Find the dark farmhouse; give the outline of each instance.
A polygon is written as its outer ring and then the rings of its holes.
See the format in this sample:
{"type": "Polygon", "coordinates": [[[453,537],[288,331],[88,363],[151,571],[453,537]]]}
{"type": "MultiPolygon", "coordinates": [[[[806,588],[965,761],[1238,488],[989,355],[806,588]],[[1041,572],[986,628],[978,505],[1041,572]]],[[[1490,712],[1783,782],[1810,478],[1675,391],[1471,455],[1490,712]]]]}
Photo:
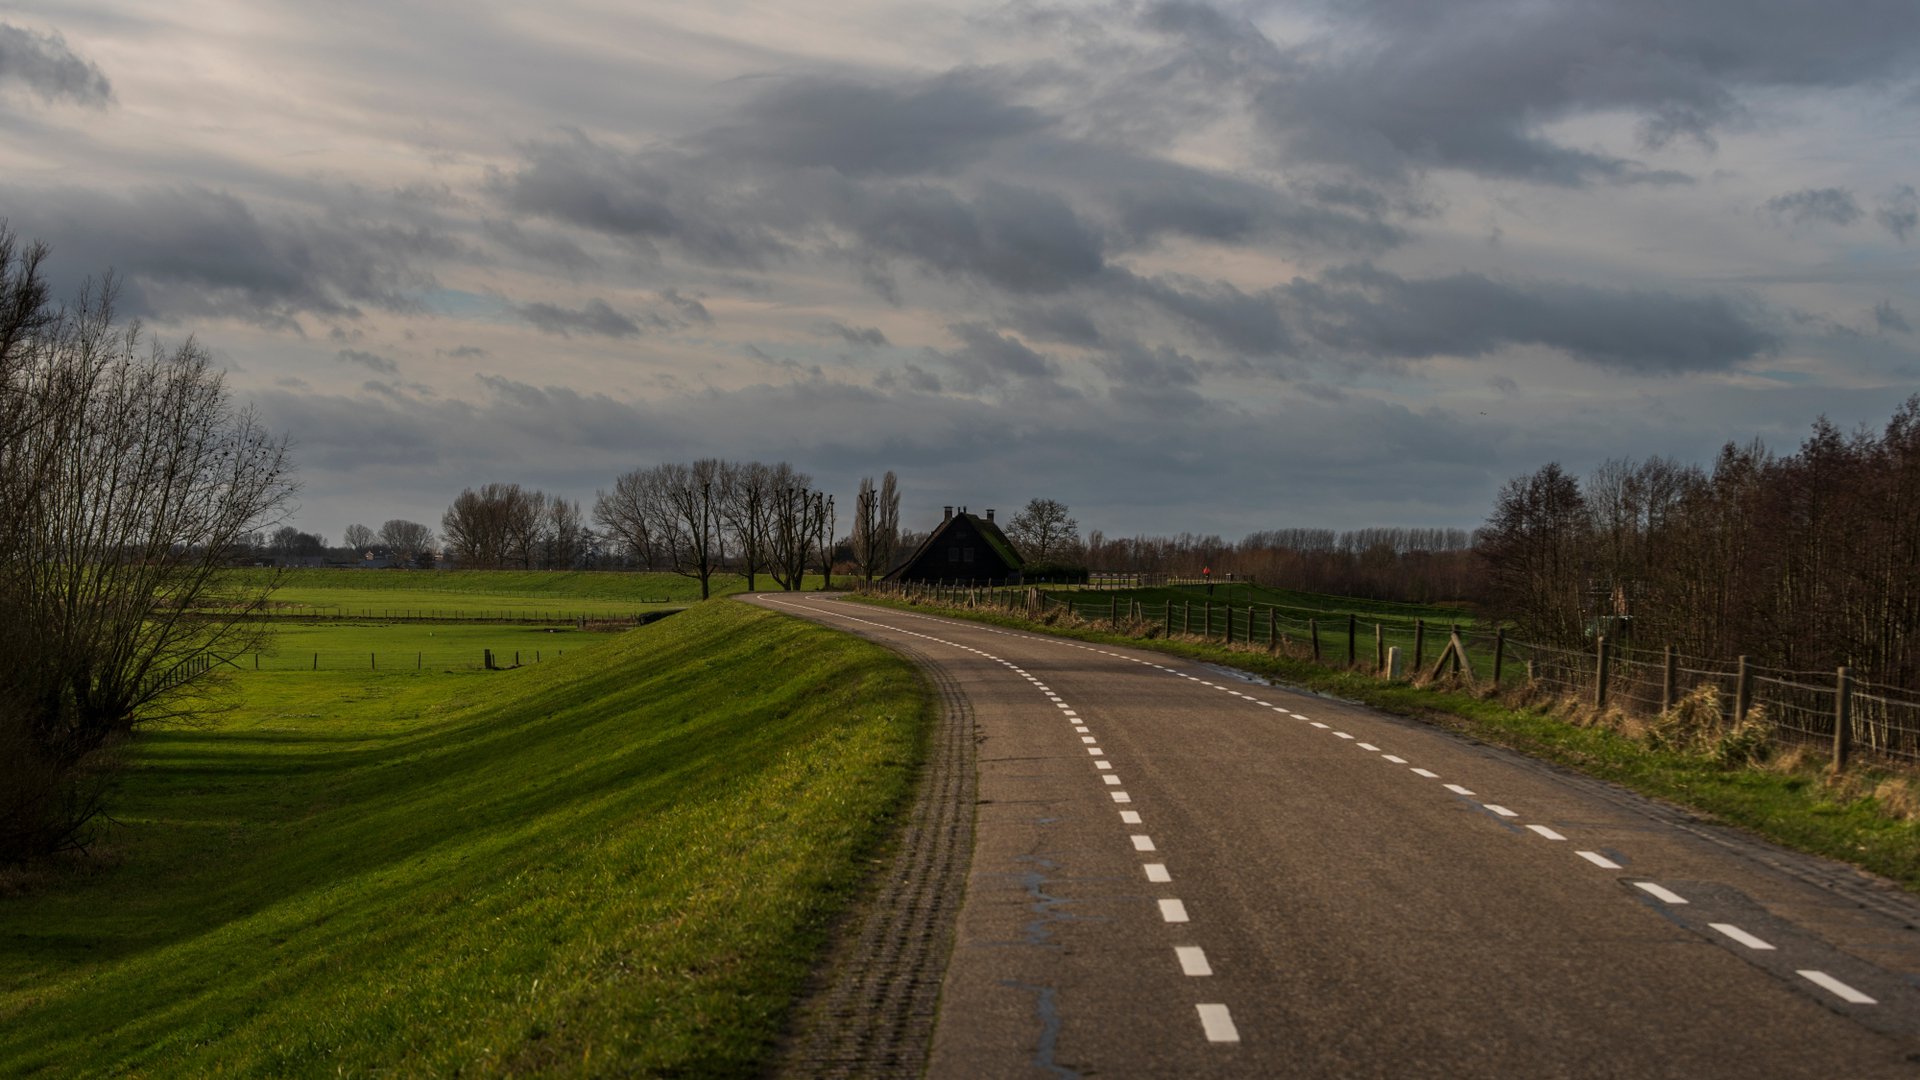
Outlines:
{"type": "Polygon", "coordinates": [[[1018,580],[1023,561],[1015,548],[994,522],[994,510],[987,510],[984,518],[967,513],[963,506],[958,514],[949,506],[944,520],[905,562],[886,575],[885,580],[913,582],[959,582],[998,583],[1018,580]]]}

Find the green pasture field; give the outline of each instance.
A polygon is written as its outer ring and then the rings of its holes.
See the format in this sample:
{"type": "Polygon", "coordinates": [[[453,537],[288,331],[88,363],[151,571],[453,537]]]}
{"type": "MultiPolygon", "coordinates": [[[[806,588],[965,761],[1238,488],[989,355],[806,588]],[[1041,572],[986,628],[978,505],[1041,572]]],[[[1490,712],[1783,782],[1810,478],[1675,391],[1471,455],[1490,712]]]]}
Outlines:
{"type": "MultiPolygon", "coordinates": [[[[694,579],[671,573],[607,571],[542,571],[301,569],[282,571],[276,579],[271,571],[241,570],[231,572],[229,580],[242,585],[278,580],[269,608],[276,614],[371,618],[538,618],[562,623],[578,617],[618,617],[699,600],[699,585],[694,579]]],[[[712,580],[713,596],[724,596],[746,591],[743,576],[722,574],[712,580]]],[[[775,589],[771,579],[761,575],[755,583],[761,589],[775,589]]],[[[819,585],[817,574],[809,579],[809,588],[819,585]]]]}
{"type": "Polygon", "coordinates": [[[1465,627],[1478,625],[1475,614],[1459,604],[1412,604],[1284,589],[1241,582],[1217,582],[1210,591],[1205,585],[1183,585],[1114,589],[1073,586],[1042,586],[1048,591],[1063,596],[1072,591],[1091,598],[1113,596],[1145,602],[1157,611],[1164,602],[1191,602],[1197,607],[1210,598],[1217,606],[1230,603],[1238,607],[1252,604],[1276,606],[1299,618],[1355,615],[1363,621],[1410,622],[1417,618],[1442,624],[1458,623],[1465,627]]]}
{"type": "Polygon", "coordinates": [[[486,651],[491,650],[498,666],[513,666],[517,655],[522,665],[550,662],[607,640],[606,633],[574,630],[566,626],[531,627],[480,623],[393,622],[347,620],[316,622],[290,620],[273,624],[268,644],[257,654],[244,654],[233,662],[240,675],[251,678],[255,672],[338,672],[357,678],[368,671],[395,673],[483,670],[486,651]]]}
{"type": "MultiPolygon", "coordinates": [[[[911,666],[873,644],[737,603],[712,603],[623,634],[567,634],[566,656],[516,670],[231,672],[238,707],[199,726],[150,729],[126,746],[109,805],[113,820],[89,854],[0,879],[0,1075],[754,1075],[761,1071],[828,929],[908,795],[933,705],[911,666]]],[[[327,627],[362,644],[380,627],[327,627]]]]}

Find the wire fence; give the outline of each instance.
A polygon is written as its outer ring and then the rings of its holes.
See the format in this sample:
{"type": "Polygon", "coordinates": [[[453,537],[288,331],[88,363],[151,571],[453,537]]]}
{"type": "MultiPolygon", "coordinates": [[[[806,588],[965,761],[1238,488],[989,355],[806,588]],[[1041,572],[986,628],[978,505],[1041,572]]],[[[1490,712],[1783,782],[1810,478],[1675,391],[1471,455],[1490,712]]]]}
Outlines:
{"type": "Polygon", "coordinates": [[[226,667],[243,672],[391,672],[500,670],[536,664],[564,656],[564,648],[506,649],[470,647],[453,649],[407,650],[359,650],[281,651],[244,654],[226,662],[226,667]]]}
{"type": "Polygon", "coordinates": [[[1827,749],[1838,768],[1860,755],[1896,762],[1920,763],[1920,694],[1858,679],[1848,667],[1825,672],[1790,671],[1753,665],[1747,658],[1710,658],[1618,645],[1601,636],[1583,650],[1512,639],[1505,632],[1414,618],[1321,612],[1275,605],[1183,600],[1154,602],[1092,592],[1054,592],[1027,586],[878,582],[859,584],[859,592],[961,609],[986,609],[1047,624],[1064,623],[1142,638],[1197,640],[1274,653],[1387,678],[1443,679],[1494,690],[1519,687],[1641,717],[1659,717],[1689,700],[1715,702],[1727,730],[1753,721],[1766,724],[1772,742],[1827,749]]]}

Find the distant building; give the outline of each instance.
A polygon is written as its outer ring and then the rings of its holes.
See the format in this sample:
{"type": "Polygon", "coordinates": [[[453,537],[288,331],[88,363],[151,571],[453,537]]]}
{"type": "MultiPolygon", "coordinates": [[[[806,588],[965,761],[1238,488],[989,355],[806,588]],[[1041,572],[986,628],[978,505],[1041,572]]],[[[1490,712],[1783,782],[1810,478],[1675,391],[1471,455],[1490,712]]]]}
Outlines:
{"type": "Polygon", "coordinates": [[[988,509],[983,518],[948,505],[944,520],[904,562],[885,576],[885,580],[913,582],[961,582],[998,583],[1018,580],[1023,559],[994,521],[994,510],[988,509]]]}

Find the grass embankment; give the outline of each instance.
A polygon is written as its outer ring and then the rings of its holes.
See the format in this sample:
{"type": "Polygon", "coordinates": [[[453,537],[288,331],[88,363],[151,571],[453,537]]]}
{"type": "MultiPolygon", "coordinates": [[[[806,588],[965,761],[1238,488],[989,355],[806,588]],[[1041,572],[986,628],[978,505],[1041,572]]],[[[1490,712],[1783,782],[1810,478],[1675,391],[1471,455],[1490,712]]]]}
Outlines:
{"type": "Polygon", "coordinates": [[[1915,807],[1913,777],[1862,764],[1839,777],[1830,776],[1819,756],[1789,751],[1764,764],[1727,766],[1708,754],[1658,748],[1604,724],[1573,722],[1551,703],[1521,704],[1469,689],[1393,682],[1265,651],[1177,637],[1148,640],[1080,626],[1042,624],[991,610],[946,608],[861,596],[861,601],[911,608],[1073,638],[1157,650],[1261,674],[1275,680],[1419,720],[1551,761],[1681,805],[1796,849],[1853,863],[1920,893],[1920,807],[1915,807]]]}
{"type": "MultiPolygon", "coordinates": [[[[548,618],[560,623],[581,615],[623,617],[664,606],[682,606],[700,599],[698,581],[678,574],[650,572],[591,571],[295,569],[281,572],[269,606],[275,614],[375,618],[407,615],[446,618],[548,618]]],[[[716,575],[711,582],[714,597],[746,592],[746,579],[737,575],[716,575]]],[[[233,583],[263,585],[275,579],[271,570],[237,570],[229,573],[233,583]]],[[[764,591],[774,588],[772,579],[760,574],[755,584],[764,591]]],[[[809,579],[809,589],[819,586],[818,575],[809,579]]]]}
{"type": "Polygon", "coordinates": [[[931,704],[911,667],[877,646],[743,605],[712,604],[515,672],[240,673],[241,707],[205,727],[155,730],[131,743],[106,834],[96,855],[9,881],[0,908],[0,1075],[455,1074],[741,1075],[759,1069],[834,915],[909,789],[931,704]]]}

